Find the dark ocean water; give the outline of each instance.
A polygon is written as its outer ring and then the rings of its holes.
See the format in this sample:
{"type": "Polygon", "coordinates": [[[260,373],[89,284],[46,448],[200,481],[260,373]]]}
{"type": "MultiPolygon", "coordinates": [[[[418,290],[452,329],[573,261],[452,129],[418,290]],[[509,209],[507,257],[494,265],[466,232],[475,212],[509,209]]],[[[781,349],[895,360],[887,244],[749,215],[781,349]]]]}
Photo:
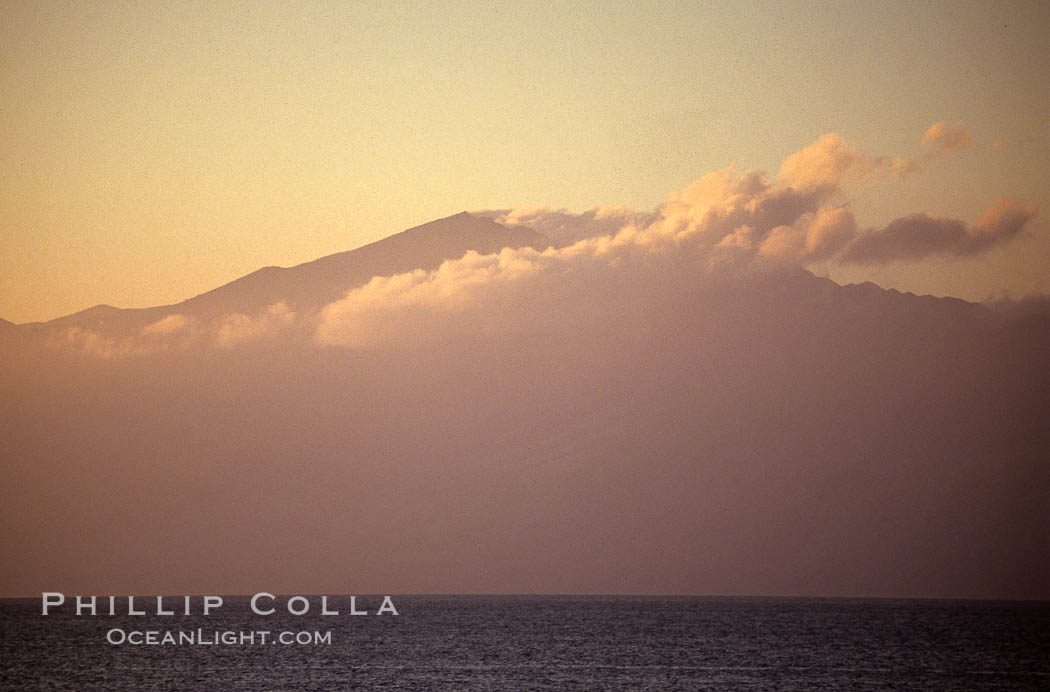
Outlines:
{"type": "MultiPolygon", "coordinates": [[[[209,616],[74,616],[69,604],[43,618],[40,599],[1,599],[0,685],[5,689],[125,689],[318,690],[341,689],[442,690],[915,690],[1050,689],[1050,603],[844,599],[613,597],[550,597],[394,596],[399,616],[350,617],[346,598],[330,597],[330,603],[344,612],[338,616],[321,616],[319,599],[311,597],[311,612],[296,618],[282,609],[269,617],[252,614],[246,598],[227,597],[223,607],[209,616]],[[198,627],[209,642],[221,631],[256,632],[330,633],[331,644],[134,645],[106,643],[109,630],[195,633],[198,627]]],[[[381,599],[360,597],[357,605],[374,613],[381,599]]]]}

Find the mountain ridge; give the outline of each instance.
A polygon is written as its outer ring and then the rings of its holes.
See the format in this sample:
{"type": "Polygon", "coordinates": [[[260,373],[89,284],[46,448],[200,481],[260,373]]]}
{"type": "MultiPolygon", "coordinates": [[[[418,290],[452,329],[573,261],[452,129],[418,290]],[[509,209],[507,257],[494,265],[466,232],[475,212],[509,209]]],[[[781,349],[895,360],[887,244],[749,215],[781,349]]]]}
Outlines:
{"type": "Polygon", "coordinates": [[[367,244],[288,267],[266,266],[180,302],[143,308],[122,308],[101,304],[46,321],[13,325],[39,328],[76,327],[91,329],[137,329],[171,314],[187,313],[204,320],[235,313],[257,314],[276,302],[285,302],[291,310],[308,312],[340,298],[348,290],[365,283],[374,276],[392,275],[417,269],[432,270],[445,261],[459,258],[469,251],[488,254],[506,247],[532,247],[542,250],[549,243],[544,236],[523,226],[507,227],[492,220],[463,212],[421,224],[367,244]]]}
{"type": "MultiPolygon", "coordinates": [[[[176,303],[142,308],[124,308],[101,304],[47,321],[18,324],[2,320],[0,326],[5,332],[16,333],[24,328],[40,331],[74,327],[100,332],[114,333],[136,331],[167,316],[181,314],[207,322],[231,314],[258,315],[274,304],[283,302],[290,311],[302,314],[313,312],[341,298],[348,290],[364,284],[375,276],[387,276],[419,269],[434,270],[444,261],[461,258],[468,250],[486,254],[508,247],[546,248],[550,243],[546,237],[526,226],[500,224],[491,218],[463,212],[421,224],[353,249],[339,252],[287,267],[272,265],[262,267],[217,287],[176,303]]],[[[826,277],[820,277],[800,267],[799,271],[824,287],[822,291],[841,291],[842,296],[851,296],[859,308],[863,302],[873,309],[887,309],[889,301],[898,306],[907,301],[924,309],[943,310],[945,315],[1015,313],[1019,310],[1009,308],[1017,301],[1007,301],[1000,306],[972,302],[949,296],[921,295],[884,288],[873,283],[838,284],[826,277]]]]}
{"type": "MultiPolygon", "coordinates": [[[[374,287],[312,316],[278,309],[198,323],[188,309],[134,332],[0,330],[0,442],[8,482],[0,486],[6,521],[0,593],[25,593],[41,583],[89,585],[125,593],[231,592],[254,588],[261,574],[286,593],[324,593],[353,574],[355,588],[397,592],[693,593],[950,598],[1046,598],[1050,439],[1050,304],[991,306],[882,289],[872,283],[842,286],[795,265],[754,262],[708,267],[687,251],[586,255],[575,252],[455,265],[448,271],[374,287]],[[203,565],[184,559],[189,550],[212,557],[203,565]]],[[[361,279],[403,266],[417,241],[437,253],[458,228],[488,229],[464,216],[422,230],[322,264],[323,278],[352,258],[361,279]]],[[[263,300],[247,287],[297,273],[265,268],[229,289],[263,300]]],[[[87,311],[115,330],[125,312],[98,305],[87,311]]]]}

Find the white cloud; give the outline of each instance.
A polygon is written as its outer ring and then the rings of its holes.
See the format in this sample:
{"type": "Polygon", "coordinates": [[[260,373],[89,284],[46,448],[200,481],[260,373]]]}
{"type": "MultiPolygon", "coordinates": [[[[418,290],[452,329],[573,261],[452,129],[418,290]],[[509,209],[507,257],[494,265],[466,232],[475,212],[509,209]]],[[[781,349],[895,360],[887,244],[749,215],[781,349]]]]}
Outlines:
{"type": "Polygon", "coordinates": [[[270,306],[259,315],[253,318],[240,313],[229,314],[217,321],[214,330],[214,337],[217,344],[223,347],[232,347],[247,342],[274,335],[278,332],[291,326],[295,323],[296,316],[283,301],[270,306]]]}

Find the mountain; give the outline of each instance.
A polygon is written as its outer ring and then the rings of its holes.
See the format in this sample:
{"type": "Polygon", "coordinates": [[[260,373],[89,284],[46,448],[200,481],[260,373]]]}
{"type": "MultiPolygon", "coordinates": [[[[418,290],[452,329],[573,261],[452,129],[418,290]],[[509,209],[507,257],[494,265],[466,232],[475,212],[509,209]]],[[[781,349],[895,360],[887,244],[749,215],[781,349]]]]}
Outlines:
{"type": "Polygon", "coordinates": [[[457,259],[470,250],[483,254],[496,252],[505,247],[514,248],[528,246],[543,249],[547,243],[541,235],[525,228],[508,228],[490,219],[475,217],[465,211],[453,216],[423,224],[354,250],[335,254],[289,268],[267,267],[175,306],[178,311],[208,318],[232,312],[252,314],[278,301],[285,301],[291,309],[298,312],[320,307],[339,298],[350,288],[364,284],[374,276],[386,276],[418,269],[433,270],[446,260],[457,259]]]}
{"type": "Polygon", "coordinates": [[[546,238],[525,227],[508,228],[492,220],[462,212],[455,215],[423,224],[353,250],[338,253],[288,268],[265,267],[217,288],[177,304],[143,309],[123,309],[101,305],[49,321],[46,325],[50,328],[80,327],[105,332],[120,332],[138,329],[171,314],[182,314],[206,321],[225,315],[236,313],[255,315],[274,303],[284,301],[291,310],[301,313],[315,310],[339,298],[349,289],[364,284],[374,276],[386,276],[421,268],[427,270],[435,269],[444,261],[460,258],[470,250],[483,254],[496,252],[505,247],[532,247],[543,250],[547,245],[546,238]]]}
{"type": "MultiPolygon", "coordinates": [[[[994,307],[882,289],[872,284],[841,286],[794,266],[717,262],[731,256],[656,239],[644,246],[602,240],[542,255],[460,262],[420,281],[386,282],[283,330],[249,319],[117,339],[87,332],[45,347],[0,350],[0,452],[6,478],[0,486],[0,594],[32,594],[44,588],[72,593],[632,593],[1049,599],[1050,492],[1050,304],[1040,301],[994,307]],[[242,330],[243,340],[223,339],[225,328],[242,330]]],[[[358,250],[285,270],[266,270],[172,308],[180,314],[252,309],[278,299],[305,311],[343,293],[332,276],[356,282],[450,254],[503,230],[461,215],[358,250]]],[[[91,320],[119,318],[123,313],[102,306],[87,313],[91,320]]]]}

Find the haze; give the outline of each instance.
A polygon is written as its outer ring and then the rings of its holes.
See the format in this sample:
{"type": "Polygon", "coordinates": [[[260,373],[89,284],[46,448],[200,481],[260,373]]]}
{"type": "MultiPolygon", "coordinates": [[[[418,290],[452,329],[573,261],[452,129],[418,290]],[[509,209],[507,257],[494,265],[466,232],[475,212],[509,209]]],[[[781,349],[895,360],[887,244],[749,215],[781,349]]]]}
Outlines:
{"type": "Polygon", "coordinates": [[[0,595],[246,593],[569,593],[1050,598],[1050,399],[1049,50],[1048,3],[573,3],[573,7],[458,3],[42,4],[0,3],[0,595]]]}
{"type": "Polygon", "coordinates": [[[268,268],[181,303],[144,310],[96,308],[41,325],[1,325],[4,399],[3,593],[373,592],[406,593],[648,593],[1018,598],[1046,598],[1050,363],[1050,308],[1044,299],[988,306],[819,279],[800,265],[809,261],[862,266],[926,256],[973,259],[1018,241],[1039,213],[1033,203],[1009,197],[992,198],[979,218],[967,221],[916,213],[863,229],[840,201],[852,184],[874,175],[906,176],[926,161],[867,156],[831,133],[787,158],[775,176],[729,168],[710,172],[646,214],[619,207],[578,214],[540,210],[494,210],[455,214],[359,249],[288,269],[268,268]]]}

